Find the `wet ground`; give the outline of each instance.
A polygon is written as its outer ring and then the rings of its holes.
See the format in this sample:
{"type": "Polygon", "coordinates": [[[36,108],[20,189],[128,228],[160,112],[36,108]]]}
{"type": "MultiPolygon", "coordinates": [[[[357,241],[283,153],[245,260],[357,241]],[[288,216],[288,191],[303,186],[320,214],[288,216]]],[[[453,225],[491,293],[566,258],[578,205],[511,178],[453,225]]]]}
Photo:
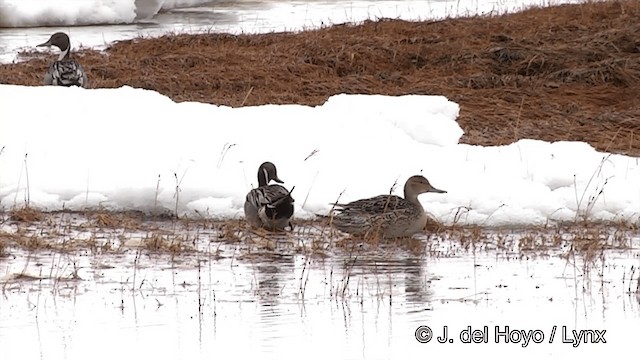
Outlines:
{"type": "MultiPolygon", "coordinates": [[[[597,232],[597,239],[589,239],[592,229],[576,236],[576,231],[550,230],[466,229],[450,230],[409,240],[362,243],[310,223],[290,234],[277,236],[248,231],[241,222],[179,221],[130,221],[102,215],[55,214],[36,221],[15,221],[5,217],[0,228],[1,253],[0,260],[0,359],[69,359],[131,357],[208,359],[223,355],[281,359],[296,358],[395,359],[413,356],[465,355],[480,358],[490,355],[497,358],[600,357],[613,350],[631,351],[640,326],[640,300],[637,295],[640,259],[638,231],[611,228],[597,232]],[[447,325],[450,341],[419,343],[415,330],[428,325],[437,338],[447,325]],[[479,343],[466,344],[467,326],[487,333],[476,335],[479,343]],[[588,342],[572,343],[581,330],[590,330],[588,342]],[[599,250],[585,250],[585,243],[599,243],[599,250]],[[509,326],[509,343],[500,335],[509,326]]],[[[429,337],[427,328],[418,334],[429,337]]]]}

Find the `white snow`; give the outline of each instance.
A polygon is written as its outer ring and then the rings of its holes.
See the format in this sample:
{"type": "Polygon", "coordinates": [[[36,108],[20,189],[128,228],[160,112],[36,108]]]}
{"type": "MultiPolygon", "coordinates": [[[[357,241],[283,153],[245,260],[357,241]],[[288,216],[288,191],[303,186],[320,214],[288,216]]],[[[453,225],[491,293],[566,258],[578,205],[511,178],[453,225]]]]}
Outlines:
{"type": "Polygon", "coordinates": [[[95,0],[91,1],[73,0],[1,0],[0,5],[0,27],[54,26],[86,24],[129,23],[135,19],[135,2],[131,0],[115,0],[111,1],[95,0]]]}
{"type": "Polygon", "coordinates": [[[212,2],[210,0],[0,0],[0,27],[62,26],[69,25],[125,24],[131,23],[138,19],[147,19],[153,17],[162,9],[171,9],[177,7],[199,5],[212,2]]]}
{"type": "Polygon", "coordinates": [[[177,207],[181,215],[215,217],[241,217],[244,196],[257,182],[257,167],[264,161],[274,161],[287,188],[295,185],[296,217],[303,218],[326,212],[343,191],[341,202],[388,193],[395,182],[394,193],[401,195],[404,182],[411,175],[422,174],[448,194],[425,194],[420,197],[425,209],[446,223],[497,225],[541,224],[552,220],[573,220],[584,215],[593,220],[637,220],[640,212],[640,164],[638,158],[597,152],[587,143],[522,140],[507,146],[486,147],[458,144],[463,132],[456,121],[460,107],[442,96],[336,95],[321,106],[275,105],[235,108],[190,102],[178,103],[154,91],[124,87],[116,89],[91,89],[0,85],[0,206],[6,209],[26,204],[46,210],[100,208],[112,209],[173,210],[177,207]]]}

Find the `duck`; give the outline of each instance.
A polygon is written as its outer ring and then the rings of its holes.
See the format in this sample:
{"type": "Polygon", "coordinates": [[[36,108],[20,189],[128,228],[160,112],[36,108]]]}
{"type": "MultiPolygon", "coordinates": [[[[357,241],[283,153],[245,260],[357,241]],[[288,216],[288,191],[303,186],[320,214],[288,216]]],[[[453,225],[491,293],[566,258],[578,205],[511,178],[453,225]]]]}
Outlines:
{"type": "Polygon", "coordinates": [[[85,71],[80,63],[70,57],[70,40],[68,35],[63,32],[57,32],[52,35],[47,42],[35,46],[38,47],[48,47],[55,46],[59,48],[61,52],[57,60],[51,64],[44,76],[44,85],[73,86],[88,88],[89,82],[85,71]]]}
{"type": "Polygon", "coordinates": [[[292,220],[294,213],[294,199],[291,194],[295,186],[288,190],[283,186],[279,184],[285,183],[278,177],[276,166],[271,162],[266,161],[260,165],[258,171],[258,187],[251,190],[247,193],[244,205],[244,212],[246,220],[252,227],[265,229],[273,231],[283,231],[288,227],[293,230],[292,220]],[[278,184],[269,184],[273,180],[278,184]]]}
{"type": "Polygon", "coordinates": [[[446,193],[446,191],[435,188],[423,175],[414,175],[407,179],[404,186],[404,198],[396,195],[380,195],[343,204],[334,202],[331,212],[331,224],[339,230],[354,236],[364,237],[377,234],[383,238],[392,238],[409,237],[424,230],[429,218],[417,197],[421,194],[430,192],[435,193],[446,193]]]}

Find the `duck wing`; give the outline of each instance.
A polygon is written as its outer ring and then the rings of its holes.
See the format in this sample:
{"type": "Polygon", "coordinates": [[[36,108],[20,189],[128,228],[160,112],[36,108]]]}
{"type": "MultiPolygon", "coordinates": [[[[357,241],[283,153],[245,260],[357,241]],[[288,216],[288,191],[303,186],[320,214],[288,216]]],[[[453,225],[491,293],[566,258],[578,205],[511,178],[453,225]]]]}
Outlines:
{"type": "Polygon", "coordinates": [[[374,197],[359,200],[345,204],[337,204],[334,210],[338,213],[333,217],[333,224],[339,229],[346,232],[358,235],[366,234],[372,231],[380,231],[384,232],[395,227],[403,228],[410,224],[422,211],[418,206],[403,198],[393,195],[382,195],[374,197]]]}
{"type": "Polygon", "coordinates": [[[357,212],[370,214],[372,215],[386,213],[393,210],[405,208],[409,205],[413,205],[410,202],[403,198],[396,195],[380,195],[370,198],[357,200],[346,204],[342,204],[338,203],[334,204],[337,211],[342,212],[350,212],[352,213],[357,212]]]}
{"type": "Polygon", "coordinates": [[[284,199],[288,197],[290,193],[287,189],[280,185],[273,184],[256,188],[251,190],[247,195],[246,200],[250,203],[256,208],[261,208],[265,206],[269,206],[273,207],[281,203],[284,199]]]}
{"type": "Polygon", "coordinates": [[[293,231],[293,226],[290,222],[294,212],[294,200],[291,195],[293,188],[289,191],[281,185],[272,184],[260,187],[251,190],[246,196],[245,215],[247,212],[247,203],[249,208],[253,208],[256,217],[262,224],[265,228],[283,229],[288,225],[293,231]]]}

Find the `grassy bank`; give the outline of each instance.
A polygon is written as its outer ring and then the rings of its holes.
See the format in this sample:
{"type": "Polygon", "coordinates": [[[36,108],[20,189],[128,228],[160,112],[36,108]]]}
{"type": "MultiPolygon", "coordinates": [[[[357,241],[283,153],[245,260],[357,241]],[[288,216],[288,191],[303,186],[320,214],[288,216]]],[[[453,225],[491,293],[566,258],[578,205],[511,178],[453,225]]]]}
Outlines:
{"type": "MultiPolygon", "coordinates": [[[[587,141],[600,150],[640,156],[640,101],[640,21],[640,1],[608,1],[536,9],[502,16],[477,17],[430,22],[409,22],[394,20],[369,21],[356,26],[345,25],[304,32],[233,36],[226,34],[178,35],[118,42],[103,52],[84,50],[76,54],[88,71],[93,87],[105,88],[127,85],[155,90],[177,101],[195,101],[234,106],[292,103],[318,105],[335,93],[391,94],[442,94],[461,105],[459,123],[465,131],[462,141],[469,144],[490,145],[507,144],[522,138],[587,141]]],[[[53,55],[39,54],[25,63],[0,65],[0,83],[37,85],[53,55]]]]}

